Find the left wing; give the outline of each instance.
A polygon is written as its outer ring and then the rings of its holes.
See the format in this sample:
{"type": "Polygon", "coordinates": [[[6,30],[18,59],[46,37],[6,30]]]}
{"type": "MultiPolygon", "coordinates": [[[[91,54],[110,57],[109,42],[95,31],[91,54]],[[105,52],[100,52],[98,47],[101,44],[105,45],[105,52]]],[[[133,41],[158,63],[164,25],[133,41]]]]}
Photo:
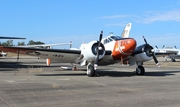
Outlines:
{"type": "Polygon", "coordinates": [[[52,46],[57,46],[70,45],[71,48],[72,43],[58,43],[56,44],[44,44],[34,45],[20,46],[14,46],[17,47],[22,47],[35,48],[50,48],[52,46]]]}
{"type": "Polygon", "coordinates": [[[6,52],[11,52],[20,54],[24,54],[32,56],[36,56],[42,58],[49,58],[53,60],[57,60],[61,62],[68,63],[73,63],[80,55],[81,51],[79,50],[62,49],[51,49],[37,48],[21,47],[2,47],[1,45],[0,50],[2,50],[6,52]]]}

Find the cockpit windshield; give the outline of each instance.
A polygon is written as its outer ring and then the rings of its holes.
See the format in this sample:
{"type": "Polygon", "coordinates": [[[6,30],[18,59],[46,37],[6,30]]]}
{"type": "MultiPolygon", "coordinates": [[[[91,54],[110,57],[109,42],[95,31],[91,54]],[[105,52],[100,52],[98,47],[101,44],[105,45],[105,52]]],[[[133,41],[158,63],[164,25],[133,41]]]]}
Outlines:
{"type": "Polygon", "coordinates": [[[120,40],[122,38],[119,36],[110,36],[110,38],[111,38],[116,41],[116,40],[120,40]]]}
{"type": "Polygon", "coordinates": [[[114,41],[122,39],[121,37],[117,36],[111,36],[107,37],[107,38],[103,40],[103,44],[106,44],[112,42],[110,41],[114,41]]]}

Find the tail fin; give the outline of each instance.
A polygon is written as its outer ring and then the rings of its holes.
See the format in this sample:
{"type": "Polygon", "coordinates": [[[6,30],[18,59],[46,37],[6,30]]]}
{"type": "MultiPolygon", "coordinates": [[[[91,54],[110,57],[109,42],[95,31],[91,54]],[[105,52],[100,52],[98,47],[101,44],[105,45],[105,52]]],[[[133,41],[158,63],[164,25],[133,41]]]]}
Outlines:
{"type": "Polygon", "coordinates": [[[123,38],[129,38],[131,27],[132,23],[128,23],[124,29],[121,36],[123,38]]]}

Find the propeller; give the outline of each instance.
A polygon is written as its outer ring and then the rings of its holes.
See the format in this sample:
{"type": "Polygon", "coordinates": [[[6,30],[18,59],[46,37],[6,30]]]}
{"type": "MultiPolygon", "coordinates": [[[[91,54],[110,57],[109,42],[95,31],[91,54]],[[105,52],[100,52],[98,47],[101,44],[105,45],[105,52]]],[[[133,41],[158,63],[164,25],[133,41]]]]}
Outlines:
{"type": "Polygon", "coordinates": [[[154,51],[153,47],[148,44],[144,36],[143,37],[143,38],[146,44],[147,47],[148,45],[150,56],[152,56],[154,60],[154,61],[156,64],[156,66],[157,64],[159,68],[160,66],[156,57],[154,53],[154,51]]]}
{"type": "Polygon", "coordinates": [[[97,53],[97,58],[96,56],[95,63],[94,62],[95,70],[98,65],[99,57],[99,47],[100,47],[103,34],[103,31],[101,31],[99,38],[98,45],[96,49],[97,53]]]}
{"type": "Polygon", "coordinates": [[[156,45],[155,47],[158,49],[158,47],[156,45]]]}
{"type": "Polygon", "coordinates": [[[162,49],[166,46],[164,45],[163,45],[162,49]]]}

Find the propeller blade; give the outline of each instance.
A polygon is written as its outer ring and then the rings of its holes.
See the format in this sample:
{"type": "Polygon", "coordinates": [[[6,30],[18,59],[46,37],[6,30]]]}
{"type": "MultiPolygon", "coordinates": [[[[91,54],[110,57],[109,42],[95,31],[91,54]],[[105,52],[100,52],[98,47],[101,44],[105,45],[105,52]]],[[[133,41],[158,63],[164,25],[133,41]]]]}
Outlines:
{"type": "Polygon", "coordinates": [[[144,36],[143,37],[143,38],[146,44],[148,44],[144,36]]]}
{"type": "Polygon", "coordinates": [[[103,34],[103,31],[101,31],[99,39],[100,43],[101,42],[103,34]]]}
{"type": "Polygon", "coordinates": [[[101,31],[99,38],[98,45],[96,50],[97,52],[97,56],[95,60],[95,65],[97,66],[98,65],[99,57],[99,49],[101,42],[103,34],[103,31],[101,31]]]}
{"type": "Polygon", "coordinates": [[[97,49],[97,56],[95,60],[95,64],[98,65],[99,55],[99,49],[97,49]]]}
{"type": "Polygon", "coordinates": [[[156,66],[157,64],[159,68],[160,67],[159,63],[154,53],[154,51],[153,47],[149,45],[149,47],[153,48],[150,50],[150,51],[152,58],[153,56],[154,61],[156,64],[156,66]]]}
{"type": "Polygon", "coordinates": [[[155,62],[158,67],[160,67],[160,66],[156,57],[154,56],[156,55],[152,55],[155,62]]]}
{"type": "MultiPolygon", "coordinates": [[[[151,51],[150,49],[151,56],[153,57],[154,61],[156,64],[156,66],[157,64],[159,68],[160,66],[156,57],[154,53],[154,52],[153,48],[151,51]]],[[[143,37],[145,42],[149,47],[153,47],[149,45],[146,40],[144,36],[143,37]]],[[[157,45],[156,47],[158,48],[157,45]]]]}
{"type": "Polygon", "coordinates": [[[153,58],[155,63],[157,64],[158,62],[157,57],[156,59],[155,55],[152,55],[153,58]]]}
{"type": "Polygon", "coordinates": [[[166,47],[165,46],[164,44],[162,48],[166,47]]]}
{"type": "Polygon", "coordinates": [[[158,47],[156,45],[155,47],[158,49],[158,47]]]}

